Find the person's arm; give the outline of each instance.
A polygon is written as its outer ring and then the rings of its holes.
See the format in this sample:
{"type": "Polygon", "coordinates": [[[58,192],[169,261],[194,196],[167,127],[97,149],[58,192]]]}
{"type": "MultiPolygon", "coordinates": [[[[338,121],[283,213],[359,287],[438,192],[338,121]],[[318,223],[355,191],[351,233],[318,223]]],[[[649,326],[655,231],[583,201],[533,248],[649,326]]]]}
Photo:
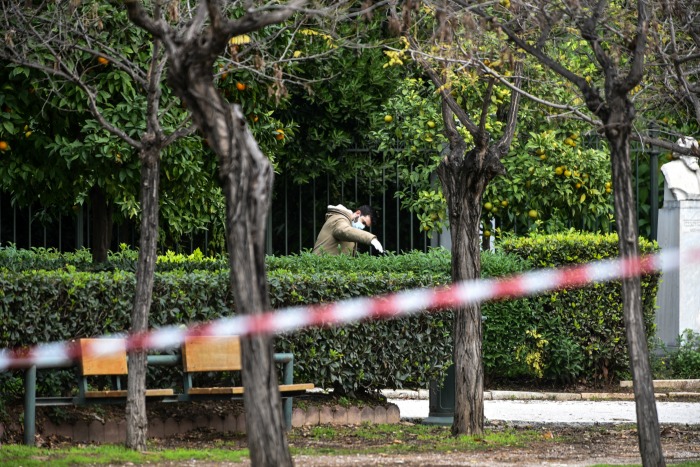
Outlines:
{"type": "Polygon", "coordinates": [[[369,232],[352,227],[350,223],[346,219],[340,218],[334,222],[332,229],[332,233],[335,238],[340,241],[347,241],[369,245],[377,236],[369,232]]]}

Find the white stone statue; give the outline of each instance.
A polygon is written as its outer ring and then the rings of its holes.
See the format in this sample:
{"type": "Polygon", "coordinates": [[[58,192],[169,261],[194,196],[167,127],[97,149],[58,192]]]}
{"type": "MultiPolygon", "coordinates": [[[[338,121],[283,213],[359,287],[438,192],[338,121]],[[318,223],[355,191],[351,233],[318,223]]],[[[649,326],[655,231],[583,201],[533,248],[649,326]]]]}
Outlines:
{"type": "MultiPolygon", "coordinates": [[[[661,170],[665,178],[664,191],[664,199],[669,200],[673,199],[678,200],[700,200],[700,168],[697,157],[686,155],[678,155],[678,159],[672,161],[662,165],[661,170]]],[[[698,141],[691,137],[682,137],[677,140],[676,144],[682,147],[698,149],[698,141]]]]}

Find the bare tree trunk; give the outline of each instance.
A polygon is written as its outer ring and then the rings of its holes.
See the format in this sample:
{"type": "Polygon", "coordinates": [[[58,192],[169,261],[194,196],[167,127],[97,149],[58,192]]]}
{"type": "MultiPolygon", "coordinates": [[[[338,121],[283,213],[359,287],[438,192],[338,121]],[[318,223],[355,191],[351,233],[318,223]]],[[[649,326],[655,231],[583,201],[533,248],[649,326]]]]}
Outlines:
{"type": "MultiPolygon", "coordinates": [[[[269,160],[262,154],[246,124],[239,107],[228,104],[217,91],[211,75],[212,57],[203,56],[199,42],[195,42],[181,49],[177,55],[170,56],[168,80],[175,93],[185,102],[195,122],[219,160],[219,173],[227,205],[227,247],[229,252],[230,278],[236,312],[240,314],[257,314],[270,309],[265,263],[264,236],[272,186],[273,171],[269,160]]],[[[292,466],[292,461],[287,442],[276,371],[273,358],[274,350],[271,337],[253,336],[242,340],[242,376],[245,390],[244,397],[248,442],[252,464],[256,466],[292,466]]]]}
{"type": "MultiPolygon", "coordinates": [[[[448,208],[452,243],[452,252],[451,265],[453,282],[479,278],[481,272],[480,261],[479,227],[483,193],[487,185],[496,173],[503,173],[502,164],[492,152],[486,152],[486,159],[495,165],[484,164],[488,169],[479,168],[474,161],[480,159],[475,150],[465,156],[459,155],[459,147],[452,156],[444,159],[438,168],[438,174],[441,181],[448,208]]],[[[484,376],[482,360],[482,330],[481,309],[479,304],[473,304],[454,310],[453,327],[455,379],[455,404],[452,434],[482,435],[484,420],[484,409],[483,396],[484,376]]]]}
{"type": "MultiPolygon", "coordinates": [[[[231,111],[229,124],[232,131],[231,152],[221,157],[220,172],[226,202],[227,246],[229,252],[230,278],[237,312],[243,314],[258,314],[270,309],[270,305],[265,266],[265,231],[273,180],[273,170],[269,161],[261,152],[247,126],[239,106],[234,105],[231,111]]],[[[253,335],[242,340],[243,383],[247,389],[244,394],[248,442],[252,465],[259,466],[290,466],[294,464],[288,449],[274,359],[273,339],[263,335],[253,335]]]]}
{"type": "Polygon", "coordinates": [[[112,207],[107,198],[104,189],[96,185],[90,190],[90,198],[92,209],[92,257],[93,263],[102,263],[107,261],[108,253],[112,235],[112,207]]]}
{"type": "MultiPolygon", "coordinates": [[[[641,292],[641,278],[636,276],[622,281],[623,309],[634,388],[639,442],[641,458],[645,467],[666,466],[662,451],[658,418],[653,387],[653,381],[642,311],[641,292]]],[[[615,191],[614,202],[620,254],[624,258],[638,257],[639,253],[638,234],[635,215],[634,196],[632,186],[632,170],[629,152],[629,131],[634,112],[632,105],[625,98],[610,102],[610,117],[606,124],[606,136],[611,146],[612,173],[615,191]]]]}
{"type": "MultiPolygon", "coordinates": [[[[131,321],[131,333],[136,334],[148,331],[148,318],[152,297],[158,235],[159,197],[159,179],[160,151],[156,146],[145,145],[141,153],[141,184],[140,191],[142,212],[141,217],[139,253],[136,276],[136,289],[131,321]]],[[[146,450],[146,437],[148,423],[145,404],[146,352],[142,350],[130,350],[129,355],[129,364],[128,393],[126,409],[127,432],[126,437],[126,446],[132,449],[142,451],[146,450]]]]}

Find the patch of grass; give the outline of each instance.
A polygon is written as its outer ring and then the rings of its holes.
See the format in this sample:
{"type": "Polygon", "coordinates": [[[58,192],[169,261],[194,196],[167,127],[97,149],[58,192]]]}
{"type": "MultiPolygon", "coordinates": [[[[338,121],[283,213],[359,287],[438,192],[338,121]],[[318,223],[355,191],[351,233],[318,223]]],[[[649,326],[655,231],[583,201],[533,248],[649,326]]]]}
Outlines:
{"type": "Polygon", "coordinates": [[[316,427],[309,430],[295,430],[290,433],[289,439],[292,444],[297,440],[313,438],[317,446],[292,449],[295,454],[315,455],[332,453],[337,455],[354,453],[379,454],[396,454],[410,452],[426,452],[471,451],[485,448],[504,447],[520,447],[536,441],[543,441],[543,434],[536,431],[527,431],[508,429],[488,431],[482,436],[452,436],[449,427],[434,426],[417,424],[413,425],[379,424],[378,425],[364,424],[356,427],[338,426],[334,427],[335,434],[332,436],[316,427]],[[337,442],[338,438],[346,441],[342,447],[337,442]]]}
{"type": "Polygon", "coordinates": [[[331,426],[314,426],[311,430],[311,436],[315,438],[332,438],[336,436],[336,429],[331,426]]]}
{"type": "Polygon", "coordinates": [[[151,464],[162,462],[186,462],[191,460],[214,462],[240,462],[250,456],[247,449],[232,450],[216,449],[197,450],[193,449],[178,449],[158,450],[139,453],[121,446],[109,445],[48,449],[31,447],[22,445],[5,445],[0,452],[0,466],[7,467],[20,465],[24,467],[43,466],[47,465],[63,467],[85,464],[96,465],[123,464],[127,463],[136,465],[151,464]]]}

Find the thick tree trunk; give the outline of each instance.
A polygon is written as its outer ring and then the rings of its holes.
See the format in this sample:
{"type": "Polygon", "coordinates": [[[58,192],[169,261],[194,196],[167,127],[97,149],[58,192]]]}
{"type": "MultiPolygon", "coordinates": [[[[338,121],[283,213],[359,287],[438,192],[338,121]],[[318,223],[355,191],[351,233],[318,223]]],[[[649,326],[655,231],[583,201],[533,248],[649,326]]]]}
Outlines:
{"type": "MultiPolygon", "coordinates": [[[[136,276],[136,289],[131,321],[131,333],[136,334],[148,331],[148,317],[152,299],[153,281],[157,256],[156,251],[158,235],[159,197],[159,148],[147,146],[141,153],[141,184],[140,191],[142,211],[141,215],[139,253],[136,276]]],[[[146,450],[146,437],[148,423],[145,404],[146,352],[141,350],[131,350],[129,354],[129,364],[128,393],[126,409],[127,428],[126,445],[131,449],[142,451],[146,450]]]]}
{"type": "Polygon", "coordinates": [[[106,262],[111,241],[113,221],[112,216],[113,212],[111,202],[110,204],[103,189],[95,184],[90,191],[90,198],[92,209],[92,233],[91,237],[92,249],[92,259],[94,264],[106,262]]]}
{"type": "MultiPolygon", "coordinates": [[[[444,159],[438,168],[438,174],[441,181],[448,208],[452,243],[452,256],[451,265],[453,282],[480,278],[480,255],[479,228],[483,193],[490,180],[496,175],[505,172],[502,165],[495,154],[486,151],[480,158],[475,150],[465,156],[458,154],[460,147],[451,156],[444,159]],[[480,159],[485,159],[486,163],[476,163],[480,159]]],[[[453,332],[455,376],[455,404],[452,435],[479,435],[483,434],[484,410],[483,395],[484,377],[482,359],[482,328],[481,309],[478,303],[454,310],[453,332]]]]}
{"type": "MultiPolygon", "coordinates": [[[[658,418],[653,387],[653,381],[642,311],[641,290],[641,280],[639,276],[622,280],[623,309],[634,388],[640,452],[644,466],[665,466],[661,444],[658,418]]],[[[629,133],[634,113],[632,106],[625,98],[610,104],[610,117],[606,124],[606,136],[611,146],[612,171],[614,186],[614,204],[619,242],[620,256],[625,259],[639,256],[638,232],[636,223],[634,197],[632,186],[632,170],[629,152],[629,133]]]]}
{"type": "MultiPolygon", "coordinates": [[[[180,49],[178,54],[169,56],[168,81],[174,91],[186,104],[196,124],[219,159],[219,172],[226,201],[227,244],[230,266],[230,279],[236,314],[255,314],[270,310],[265,263],[264,245],[266,222],[271,193],[273,172],[270,162],[262,153],[247,126],[239,106],[232,106],[222,98],[214,84],[211,72],[214,56],[203,55],[200,43],[195,41],[180,49]]],[[[262,467],[293,466],[288,446],[275,366],[273,342],[270,337],[257,335],[242,339],[242,376],[245,389],[244,398],[248,444],[252,465],[262,467]]]]}
{"type": "MultiPolygon", "coordinates": [[[[232,109],[229,122],[232,129],[231,152],[222,157],[219,171],[226,201],[227,245],[229,253],[230,277],[237,314],[257,314],[270,309],[270,305],[265,266],[265,231],[273,180],[273,170],[269,161],[261,152],[247,127],[240,108],[236,105],[232,109]]],[[[262,335],[253,335],[242,340],[243,383],[245,387],[244,400],[248,441],[252,466],[293,466],[291,455],[288,449],[274,359],[273,338],[262,335]]]]}

